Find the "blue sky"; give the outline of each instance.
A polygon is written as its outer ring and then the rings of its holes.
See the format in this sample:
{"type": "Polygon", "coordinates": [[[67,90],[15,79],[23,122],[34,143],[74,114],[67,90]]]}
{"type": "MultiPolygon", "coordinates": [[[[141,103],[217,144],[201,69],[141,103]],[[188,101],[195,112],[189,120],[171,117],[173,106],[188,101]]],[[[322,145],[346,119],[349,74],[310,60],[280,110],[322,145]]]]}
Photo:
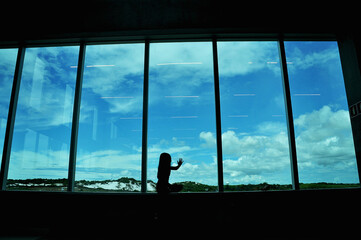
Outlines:
{"type": "MultiPolygon", "coordinates": [[[[225,184],[270,183],[291,183],[287,131],[277,42],[218,42],[221,103],[224,180],[225,184]]],[[[192,43],[151,43],[150,50],[148,152],[148,178],[155,181],[160,152],[170,152],[174,165],[181,156],[186,163],[177,171],[172,173],[171,181],[194,181],[217,185],[217,178],[212,47],[210,42],[192,43]]],[[[78,145],[76,179],[116,179],[120,177],[132,177],[140,180],[141,153],[144,52],[144,44],[87,45],[81,105],[78,145]]],[[[357,182],[358,178],[342,74],[336,42],[285,42],[292,97],[300,182],[357,182]]],[[[27,48],[25,60],[8,178],[62,178],[67,176],[73,96],[75,84],[78,47],[27,48]]],[[[8,91],[16,54],[2,50],[0,60],[1,91],[8,91]]],[[[0,103],[2,109],[6,109],[7,96],[5,92],[0,103]]],[[[3,134],[6,115],[2,114],[1,129],[3,134]]]]}

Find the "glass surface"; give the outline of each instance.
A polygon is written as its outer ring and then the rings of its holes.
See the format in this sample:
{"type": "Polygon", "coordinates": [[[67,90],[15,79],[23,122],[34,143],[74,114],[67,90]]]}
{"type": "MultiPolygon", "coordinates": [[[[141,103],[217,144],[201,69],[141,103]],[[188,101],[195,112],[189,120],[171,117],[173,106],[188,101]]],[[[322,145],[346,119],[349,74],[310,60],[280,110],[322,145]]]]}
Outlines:
{"type": "Polygon", "coordinates": [[[274,190],[287,189],[291,188],[291,179],[287,127],[281,73],[277,42],[218,42],[218,52],[220,87],[221,107],[222,135],[224,182],[224,191],[258,190],[267,189],[274,190]]]}
{"type": "Polygon", "coordinates": [[[86,47],[85,63],[83,81],[78,139],[75,191],[140,191],[142,132],[142,112],[143,98],[144,44],[112,44],[110,45],[91,45],[86,47]]]}
{"type": "MultiPolygon", "coordinates": [[[[217,43],[218,49],[221,107],[224,191],[261,190],[282,190],[291,188],[291,180],[286,121],[280,64],[277,41],[265,42],[226,41],[217,43]]],[[[155,191],[159,158],[162,152],[171,153],[173,167],[179,158],[183,158],[184,162],[180,169],[171,173],[170,183],[181,183],[184,191],[217,191],[217,163],[212,42],[189,42],[184,43],[155,43],[150,45],[150,61],[149,84],[147,186],[148,191],[155,191]]],[[[106,45],[87,45],[86,50],[79,125],[75,191],[112,191],[118,192],[141,191],[142,120],[143,102],[144,44],[110,44],[106,45]]],[[[294,120],[300,184],[301,189],[359,187],[359,181],[347,102],[337,42],[286,41],[285,46],[294,120]]],[[[73,106],[79,46],[26,48],[13,137],[7,185],[7,190],[66,190],[67,182],[73,106]]],[[[0,49],[0,145],[4,140],[11,90],[18,49],[0,49]]]]}
{"type": "Polygon", "coordinates": [[[66,179],[68,175],[69,154],[72,116],[74,97],[74,91],[76,79],[76,69],[71,67],[77,65],[79,48],[77,45],[70,47],[54,47],[32,48],[26,49],[15,122],[8,177],[7,189],[46,190],[66,190],[66,179]]]}
{"type": "Polygon", "coordinates": [[[358,178],[355,155],[354,145],[352,135],[348,108],[337,42],[331,41],[329,42],[285,42],[286,57],[287,59],[291,94],[295,129],[300,185],[301,188],[339,187],[341,183],[359,183],[358,178]],[[311,183],[321,183],[311,185],[311,183]]]}
{"type": "Polygon", "coordinates": [[[8,114],[10,98],[11,94],[13,81],[16,62],[17,55],[18,49],[0,49],[0,147],[1,145],[0,159],[2,159],[3,148],[6,129],[8,114]]]}
{"type": "Polygon", "coordinates": [[[157,173],[160,153],[167,152],[172,156],[172,165],[176,166],[179,158],[183,158],[184,164],[176,171],[171,170],[170,183],[181,182],[184,191],[215,191],[217,187],[217,174],[215,134],[216,130],[215,121],[214,88],[212,46],[211,42],[201,42],[195,43],[190,42],[186,43],[156,43],[150,45],[149,103],[148,120],[148,179],[151,181],[148,186],[148,191],[155,191],[154,187],[149,187],[149,185],[157,183],[157,173]]]}

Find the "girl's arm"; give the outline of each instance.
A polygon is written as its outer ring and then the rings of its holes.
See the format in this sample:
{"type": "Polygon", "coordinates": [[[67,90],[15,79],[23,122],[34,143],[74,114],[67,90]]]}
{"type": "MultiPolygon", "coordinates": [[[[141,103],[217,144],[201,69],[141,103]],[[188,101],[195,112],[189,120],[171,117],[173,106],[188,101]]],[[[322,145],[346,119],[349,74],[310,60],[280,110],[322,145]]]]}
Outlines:
{"type": "Polygon", "coordinates": [[[171,166],[170,169],[173,170],[178,170],[183,163],[183,161],[181,157],[177,162],[178,164],[178,166],[171,166]]]}

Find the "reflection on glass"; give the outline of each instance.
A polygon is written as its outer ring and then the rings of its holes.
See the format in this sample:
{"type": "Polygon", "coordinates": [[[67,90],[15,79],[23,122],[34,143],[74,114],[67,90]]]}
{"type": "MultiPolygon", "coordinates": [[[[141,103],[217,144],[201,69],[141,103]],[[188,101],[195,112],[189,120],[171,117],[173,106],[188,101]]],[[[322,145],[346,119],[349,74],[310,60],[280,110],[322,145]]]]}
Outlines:
{"type": "Polygon", "coordinates": [[[264,189],[277,190],[291,188],[290,165],[284,100],[277,42],[218,42],[218,49],[221,107],[223,162],[225,191],[260,190],[264,189]]]}
{"type": "MultiPolygon", "coordinates": [[[[291,188],[290,166],[284,100],[277,42],[218,42],[218,51],[221,106],[224,191],[261,190],[278,190],[291,188]]],[[[180,157],[185,162],[178,170],[171,174],[170,183],[180,183],[184,186],[183,191],[217,191],[217,163],[215,127],[213,62],[212,46],[211,42],[155,43],[150,45],[150,54],[147,165],[147,191],[155,191],[159,157],[162,152],[171,153],[174,167],[180,157]]],[[[142,139],[144,44],[87,45],[86,51],[80,112],[75,191],[140,191],[142,139]]],[[[327,188],[357,186],[359,182],[347,103],[337,44],[333,41],[323,42],[285,42],[294,120],[300,184],[301,188],[327,188]]],[[[66,190],[73,106],[79,46],[67,47],[47,47],[26,49],[13,137],[7,185],[7,190],[66,190]]],[[[0,49],[0,145],[4,142],[9,104],[17,53],[17,49],[0,49]]]]}
{"type": "Polygon", "coordinates": [[[215,191],[217,184],[216,148],[215,139],[215,118],[213,68],[212,55],[212,46],[210,42],[202,42],[198,43],[158,43],[150,45],[150,73],[149,78],[148,157],[148,191],[154,191],[154,185],[157,181],[157,174],[159,157],[162,152],[168,152],[172,158],[172,165],[176,166],[178,158],[183,158],[184,164],[176,171],[171,172],[170,183],[178,182],[184,186],[182,191],[215,191]]]}
{"type": "Polygon", "coordinates": [[[343,78],[338,50],[337,42],[332,41],[328,42],[285,42],[285,48],[288,65],[295,131],[300,184],[300,188],[341,187],[345,185],[335,185],[343,183],[358,183],[355,154],[343,78]]]}
{"type": "Polygon", "coordinates": [[[70,68],[77,65],[79,47],[47,47],[45,48],[30,48],[26,49],[18,102],[8,176],[7,189],[48,190],[65,190],[69,159],[70,139],[73,104],[73,98],[76,79],[76,69],[70,68]]]}
{"type": "MultiPolygon", "coordinates": [[[[0,146],[2,147],[4,143],[5,134],[7,122],[8,113],[10,97],[11,93],[13,80],[16,61],[17,53],[18,49],[0,49],[0,146]]],[[[0,156],[2,160],[2,154],[3,152],[1,147],[0,156]]]]}
{"type": "Polygon", "coordinates": [[[120,45],[94,45],[86,47],[85,63],[81,103],[76,170],[76,176],[75,191],[140,191],[142,131],[142,117],[144,54],[144,44],[122,44],[120,45]]]}

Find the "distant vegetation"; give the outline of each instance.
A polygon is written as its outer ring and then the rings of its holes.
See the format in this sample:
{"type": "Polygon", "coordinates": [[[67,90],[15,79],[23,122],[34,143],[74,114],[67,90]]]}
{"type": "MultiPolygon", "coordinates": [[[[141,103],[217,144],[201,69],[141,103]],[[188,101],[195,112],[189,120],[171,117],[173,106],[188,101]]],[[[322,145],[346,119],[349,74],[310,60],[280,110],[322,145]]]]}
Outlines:
{"type": "Polygon", "coordinates": [[[8,179],[7,182],[7,189],[10,190],[27,190],[48,191],[65,191],[68,183],[68,180],[64,178],[62,179],[50,179],[36,178],[34,179],[8,179]]]}
{"type": "MultiPolygon", "coordinates": [[[[133,178],[122,177],[116,180],[107,180],[95,181],[81,180],[75,182],[75,191],[94,192],[139,192],[141,183],[140,181],[133,178]]],[[[48,179],[39,178],[35,179],[9,179],[7,182],[7,190],[24,190],[47,191],[66,191],[68,182],[66,178],[60,179],[48,179]]],[[[224,185],[224,191],[264,191],[287,190],[292,190],[292,184],[275,184],[261,183],[259,184],[254,184],[224,185]]],[[[183,187],[182,192],[216,192],[219,187],[212,185],[208,185],[196,182],[187,181],[185,182],[179,182],[183,187]]],[[[337,188],[351,188],[360,187],[360,184],[352,184],[332,183],[321,182],[317,183],[300,183],[300,189],[314,189],[337,188]]],[[[149,190],[155,191],[156,183],[150,180],[147,181],[149,190]]]]}
{"type": "Polygon", "coordinates": [[[334,188],[355,188],[360,187],[360,184],[350,184],[336,183],[332,183],[320,182],[318,183],[300,183],[300,189],[317,189],[334,188]]]}

